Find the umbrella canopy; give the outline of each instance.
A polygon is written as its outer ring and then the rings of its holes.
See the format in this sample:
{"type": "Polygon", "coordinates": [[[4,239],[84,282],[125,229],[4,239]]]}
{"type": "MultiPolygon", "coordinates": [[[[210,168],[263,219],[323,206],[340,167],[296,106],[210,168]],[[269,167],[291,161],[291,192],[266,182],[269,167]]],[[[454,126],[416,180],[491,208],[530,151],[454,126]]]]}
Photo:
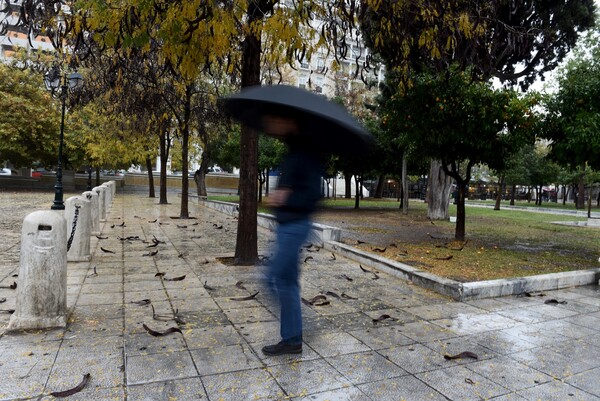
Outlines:
{"type": "Polygon", "coordinates": [[[306,136],[314,146],[315,150],[337,154],[358,155],[366,152],[374,142],[373,138],[343,107],[328,100],[324,97],[300,88],[284,85],[274,86],[255,86],[247,88],[236,94],[222,99],[225,110],[234,118],[251,127],[264,132],[262,118],[266,115],[272,115],[293,118],[300,126],[301,135],[306,136]]]}

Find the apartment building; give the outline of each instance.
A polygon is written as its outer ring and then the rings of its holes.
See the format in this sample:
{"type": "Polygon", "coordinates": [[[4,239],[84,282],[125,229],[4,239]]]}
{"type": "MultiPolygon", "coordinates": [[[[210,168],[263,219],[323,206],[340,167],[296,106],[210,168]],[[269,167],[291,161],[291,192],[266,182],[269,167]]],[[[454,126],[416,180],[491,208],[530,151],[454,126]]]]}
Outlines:
{"type": "Polygon", "coordinates": [[[34,54],[37,52],[53,52],[54,49],[49,38],[42,35],[28,34],[27,29],[17,26],[22,0],[11,0],[7,11],[0,14],[0,61],[5,62],[13,57],[18,49],[23,49],[30,54],[34,54]]]}

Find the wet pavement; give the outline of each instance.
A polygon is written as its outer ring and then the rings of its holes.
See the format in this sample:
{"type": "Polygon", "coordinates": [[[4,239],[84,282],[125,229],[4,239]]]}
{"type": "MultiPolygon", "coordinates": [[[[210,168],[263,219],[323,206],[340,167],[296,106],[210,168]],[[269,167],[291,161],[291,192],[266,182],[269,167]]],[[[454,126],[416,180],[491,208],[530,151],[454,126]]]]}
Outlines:
{"type": "MultiPolygon", "coordinates": [[[[303,271],[302,294],[308,302],[318,295],[327,296],[303,307],[305,332],[302,356],[265,357],[260,347],[278,340],[278,307],[263,293],[261,267],[240,267],[227,264],[235,248],[236,219],[190,203],[191,220],[179,220],[179,202],[162,206],[140,194],[118,194],[102,228],[101,240],[92,236],[92,261],[68,264],[68,304],[72,311],[66,329],[4,334],[0,339],[0,400],[54,399],[51,393],[76,387],[87,372],[91,377],[82,391],[63,399],[74,400],[454,400],[600,400],[600,287],[590,286],[546,292],[544,296],[494,298],[460,303],[373,269],[324,250],[305,249],[300,257],[303,271]],[[144,326],[156,332],[180,329],[164,336],[152,336],[144,326]],[[466,352],[461,359],[445,359],[466,352]]],[[[12,243],[21,235],[3,226],[0,268],[0,311],[15,308],[16,291],[6,287],[18,280],[18,248],[12,243]]],[[[267,256],[273,234],[259,228],[259,253],[267,256]]],[[[9,313],[0,313],[0,327],[8,323],[9,313]]]]}

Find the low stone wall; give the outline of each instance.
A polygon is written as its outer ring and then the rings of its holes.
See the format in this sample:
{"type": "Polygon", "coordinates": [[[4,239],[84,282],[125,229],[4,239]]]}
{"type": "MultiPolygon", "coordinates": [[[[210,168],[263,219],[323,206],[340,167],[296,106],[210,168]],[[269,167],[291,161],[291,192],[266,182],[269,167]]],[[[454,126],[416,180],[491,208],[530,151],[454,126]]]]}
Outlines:
{"type": "MultiPolygon", "coordinates": [[[[239,177],[231,174],[211,173],[206,175],[206,180],[207,192],[214,194],[234,195],[238,193],[239,177]]],[[[128,189],[141,190],[147,190],[149,185],[147,173],[126,173],[124,179],[124,184],[128,189]]],[[[167,188],[170,190],[181,190],[182,176],[167,176],[167,188]]],[[[196,192],[196,184],[193,178],[189,176],[189,192],[195,194],[196,192]]],[[[160,177],[158,173],[153,175],[155,188],[157,191],[160,184],[160,177]]]]}
{"type": "MultiPolygon", "coordinates": [[[[313,223],[313,229],[309,236],[307,242],[323,247],[326,242],[333,241],[341,241],[341,229],[316,223],[313,223]]],[[[237,217],[239,213],[239,209],[237,204],[218,201],[212,201],[196,197],[192,197],[198,200],[198,204],[217,210],[222,213],[237,217]]],[[[266,213],[257,213],[257,222],[258,226],[274,231],[276,224],[274,216],[266,213]]]]}
{"type": "MultiPolygon", "coordinates": [[[[384,258],[340,242],[341,238],[341,232],[339,228],[315,224],[313,233],[309,241],[357,262],[383,271],[460,301],[489,298],[543,291],[555,290],[572,287],[600,283],[600,268],[515,278],[464,283],[441,277],[405,264],[384,258]]],[[[198,199],[198,203],[232,216],[238,216],[238,205],[231,203],[198,199]]],[[[273,215],[258,213],[258,225],[272,230],[276,224],[273,215]]],[[[593,218],[594,222],[600,222],[600,219],[593,218]]]]}

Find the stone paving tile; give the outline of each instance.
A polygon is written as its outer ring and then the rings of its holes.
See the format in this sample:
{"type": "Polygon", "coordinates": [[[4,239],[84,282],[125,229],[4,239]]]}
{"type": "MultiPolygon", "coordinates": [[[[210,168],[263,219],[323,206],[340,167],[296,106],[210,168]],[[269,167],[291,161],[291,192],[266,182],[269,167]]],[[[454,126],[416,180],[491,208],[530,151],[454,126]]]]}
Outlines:
{"type": "Polygon", "coordinates": [[[194,378],[168,381],[128,386],[127,389],[128,401],[149,401],[160,400],[195,401],[205,399],[207,396],[200,378],[194,378]]]}
{"type": "Polygon", "coordinates": [[[567,378],[573,375],[590,369],[594,367],[594,362],[586,360],[578,360],[573,358],[569,355],[556,352],[546,347],[540,347],[509,355],[509,357],[526,365],[556,378],[567,378]]]}
{"type": "Polygon", "coordinates": [[[84,374],[90,373],[89,388],[99,387],[104,388],[112,388],[123,384],[123,368],[124,364],[122,339],[119,335],[100,339],[77,339],[63,341],[55,362],[46,387],[51,391],[59,391],[71,388],[79,384],[84,374]]]}
{"type": "Polygon", "coordinates": [[[349,334],[356,338],[372,349],[377,350],[394,347],[393,346],[415,344],[414,340],[401,333],[401,326],[380,326],[378,327],[373,327],[365,329],[349,331],[349,334]]]}
{"type": "Polygon", "coordinates": [[[42,393],[49,376],[61,343],[60,341],[46,341],[41,343],[23,342],[24,343],[15,342],[9,345],[0,346],[0,354],[4,356],[0,362],[0,400],[10,399],[25,398],[37,395],[42,393]],[[10,354],[10,358],[5,357],[10,354]]]}
{"type": "MultiPolygon", "coordinates": [[[[121,386],[112,388],[92,387],[89,386],[85,388],[80,392],[72,396],[60,398],[60,400],[69,401],[85,401],[89,400],[100,401],[111,401],[124,399],[124,388],[121,386]]],[[[51,395],[47,395],[36,401],[52,401],[58,399],[51,395]]],[[[53,390],[51,391],[62,391],[63,389],[53,390]]]]}
{"type": "Polygon", "coordinates": [[[459,400],[478,400],[487,399],[508,393],[507,389],[476,373],[462,366],[456,366],[448,368],[418,374],[415,376],[450,399],[459,400]]]}
{"type": "Polygon", "coordinates": [[[447,401],[448,399],[440,393],[417,378],[413,376],[401,376],[403,377],[371,382],[363,385],[359,385],[358,388],[374,401],[396,401],[400,400],[439,401],[447,401]]]}
{"type": "Polygon", "coordinates": [[[295,397],[337,389],[349,386],[350,382],[329,364],[325,360],[317,359],[318,360],[299,361],[289,364],[277,365],[269,367],[268,369],[275,379],[285,391],[288,396],[295,397]]]}
{"type": "Polygon", "coordinates": [[[294,398],[291,400],[298,401],[330,401],[334,400],[357,401],[368,401],[369,399],[366,394],[356,387],[347,387],[345,388],[308,395],[306,396],[294,398]]]}
{"type": "Polygon", "coordinates": [[[550,382],[542,384],[538,386],[521,391],[517,393],[528,401],[537,401],[541,400],[548,401],[562,401],[566,400],[573,401],[599,401],[600,398],[566,383],[564,383],[558,380],[555,380],[550,382]]]}
{"type": "Polygon", "coordinates": [[[532,368],[517,362],[513,359],[502,356],[475,362],[465,366],[468,369],[512,391],[516,391],[534,387],[539,384],[548,382],[553,380],[552,377],[532,368]]]}
{"type": "Polygon", "coordinates": [[[202,381],[210,400],[227,401],[284,400],[287,395],[270,374],[265,369],[254,369],[250,370],[202,377],[202,381]]]}
{"type": "Polygon", "coordinates": [[[386,379],[408,375],[406,371],[382,356],[375,352],[371,351],[361,353],[342,355],[325,359],[338,371],[342,374],[355,385],[362,384],[377,380],[386,379]]]}
{"type": "Polygon", "coordinates": [[[448,361],[445,360],[442,355],[421,344],[416,343],[410,345],[394,347],[377,351],[382,355],[411,374],[414,374],[439,369],[448,366],[448,361]]]}
{"type": "Polygon", "coordinates": [[[565,382],[579,389],[587,392],[593,394],[597,394],[600,389],[600,383],[598,379],[600,376],[600,368],[595,368],[590,370],[577,374],[566,379],[565,382]]]}
{"type": "Polygon", "coordinates": [[[127,385],[146,383],[152,382],[187,378],[197,376],[198,374],[195,368],[191,357],[188,350],[183,351],[165,352],[156,354],[127,356],[125,364],[127,381],[127,385]]]}
{"type": "MultiPolygon", "coordinates": [[[[190,213],[198,219],[178,220],[178,202],[163,206],[138,195],[118,195],[102,228],[103,241],[92,237],[92,261],[68,264],[68,305],[73,308],[66,329],[3,334],[0,338],[0,395],[0,399],[53,399],[48,392],[69,388],[78,383],[86,370],[93,375],[86,389],[67,400],[169,400],[246,400],[446,400],[493,399],[497,401],[596,399],[600,394],[597,378],[600,371],[600,289],[597,285],[546,292],[543,297],[514,296],[461,303],[386,274],[363,272],[358,263],[326,252],[302,252],[299,258],[313,257],[302,265],[302,296],[306,298],[328,293],[329,306],[302,306],[305,342],[303,354],[266,357],[260,349],[279,340],[279,307],[264,287],[264,266],[237,267],[222,263],[221,258],[234,256],[236,220],[190,203],[190,213]],[[141,326],[145,324],[158,332],[177,326],[182,332],[154,338],[141,326]],[[469,350],[480,358],[447,361],[442,356],[469,350]],[[131,303],[150,298],[160,321],[153,318],[151,306],[131,303]],[[161,271],[168,278],[186,275],[183,281],[168,281],[154,276],[161,271]],[[238,301],[230,299],[249,295],[260,291],[254,300],[238,301]],[[146,248],[154,236],[165,243],[153,248],[146,248]],[[549,299],[567,300],[567,304],[547,305],[543,301],[549,299]],[[386,314],[397,319],[372,322],[386,314]],[[152,250],[160,251],[156,256],[142,256],[152,250]],[[169,319],[176,313],[185,323],[169,319]],[[357,299],[341,299],[342,292],[357,299]],[[140,239],[119,240],[130,235],[140,239]],[[116,251],[110,255],[99,247],[116,251]],[[240,281],[246,289],[235,286],[240,281]]],[[[0,261],[0,280],[11,285],[19,266],[17,246],[0,261]]],[[[270,255],[273,235],[259,228],[260,254],[270,255]]],[[[7,297],[1,308],[14,308],[16,291],[0,288],[0,298],[7,297]]],[[[8,322],[9,314],[1,314],[0,324],[8,322]]],[[[20,236],[7,236],[17,245],[20,236]]]]}
{"type": "Polygon", "coordinates": [[[354,337],[347,333],[333,331],[335,332],[323,332],[311,333],[304,336],[304,341],[322,357],[329,357],[365,351],[369,351],[370,348],[354,337]]]}
{"type": "Polygon", "coordinates": [[[202,376],[245,370],[261,367],[263,365],[248,344],[241,344],[231,345],[220,347],[215,347],[191,350],[192,358],[195,362],[198,372],[202,376]]]}

